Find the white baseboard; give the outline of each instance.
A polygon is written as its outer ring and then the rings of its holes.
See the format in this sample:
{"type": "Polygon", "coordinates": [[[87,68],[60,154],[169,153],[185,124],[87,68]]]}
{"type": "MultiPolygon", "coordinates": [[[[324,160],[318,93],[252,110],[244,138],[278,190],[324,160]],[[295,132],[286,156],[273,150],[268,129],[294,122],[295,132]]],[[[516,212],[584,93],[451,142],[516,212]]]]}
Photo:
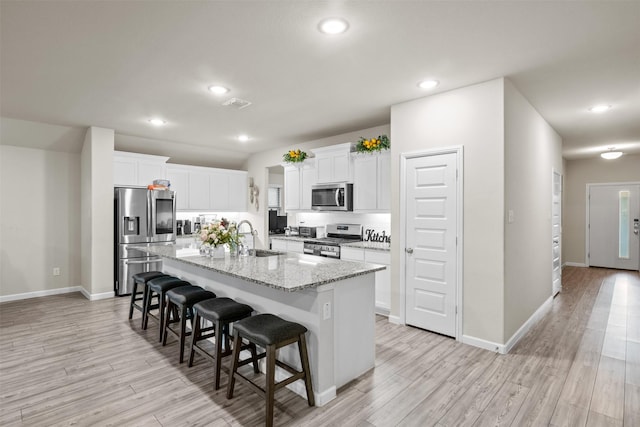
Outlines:
{"type": "Polygon", "coordinates": [[[539,322],[542,317],[544,317],[550,309],[552,305],[553,298],[551,295],[530,317],[507,342],[505,345],[504,354],[508,353],[519,341],[525,334],[539,322]]]}
{"type": "Polygon", "coordinates": [[[115,296],[115,291],[95,294],[90,294],[83,286],[73,286],[69,287],[46,290],[29,292],[25,293],[2,296],[0,296],[0,303],[5,302],[34,298],[55,295],[79,292],[86,298],[91,301],[101,300],[102,299],[111,298],[115,296]]]}
{"type": "Polygon", "coordinates": [[[467,335],[463,335],[461,341],[462,343],[494,352],[504,354],[504,345],[489,341],[467,335]]]}
{"type": "Polygon", "coordinates": [[[463,336],[461,341],[466,344],[502,354],[507,354],[530,329],[537,324],[542,317],[550,310],[553,301],[553,297],[549,297],[530,317],[507,342],[506,344],[501,344],[466,335],[463,336]]]}
{"type": "Polygon", "coordinates": [[[565,266],[582,267],[586,267],[588,266],[584,263],[569,262],[565,262],[563,265],[563,267],[565,266]]]}
{"type": "MultiPolygon", "coordinates": [[[[316,407],[320,407],[325,405],[337,397],[337,389],[334,385],[321,392],[313,392],[316,407]]],[[[305,383],[301,379],[285,386],[289,389],[305,399],[307,399],[305,383]]],[[[276,382],[280,382],[292,375],[276,365],[275,378],[276,382]]],[[[266,370],[266,362],[263,358],[259,363],[259,368],[264,374],[266,370]]]]}
{"type": "Polygon", "coordinates": [[[88,300],[93,301],[115,297],[115,293],[114,291],[101,293],[94,294],[90,294],[85,288],[81,287],[80,286],[80,291],[88,300]]]}
{"type": "Polygon", "coordinates": [[[399,316],[391,315],[388,316],[388,321],[393,324],[402,325],[404,324],[401,320],[399,316]]]}
{"type": "Polygon", "coordinates": [[[46,290],[36,291],[24,293],[2,296],[0,296],[0,303],[3,302],[13,301],[54,295],[70,293],[77,292],[82,292],[85,290],[80,286],[74,286],[70,287],[60,288],[46,290]]]}

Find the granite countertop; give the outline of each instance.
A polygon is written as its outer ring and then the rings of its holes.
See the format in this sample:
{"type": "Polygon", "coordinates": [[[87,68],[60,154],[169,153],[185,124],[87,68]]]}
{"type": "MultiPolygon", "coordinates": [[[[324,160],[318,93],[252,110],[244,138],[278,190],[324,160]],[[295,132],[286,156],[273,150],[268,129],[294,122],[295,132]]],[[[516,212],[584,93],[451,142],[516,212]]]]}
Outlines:
{"type": "Polygon", "coordinates": [[[175,260],[272,288],[290,292],[316,287],[349,278],[382,270],[387,268],[381,265],[338,260],[302,254],[290,253],[265,257],[241,256],[231,256],[228,252],[224,259],[215,259],[199,255],[198,245],[195,241],[189,242],[182,238],[173,245],[168,245],[149,247],[144,250],[148,253],[175,260]]]}
{"type": "Polygon", "coordinates": [[[388,243],[377,242],[365,241],[356,242],[344,243],[339,246],[344,247],[348,247],[365,249],[369,250],[373,250],[390,252],[390,244],[388,243]]]}
{"type": "MultiPolygon", "coordinates": [[[[373,250],[383,251],[390,252],[390,244],[388,243],[365,241],[355,241],[357,242],[343,243],[340,244],[341,247],[349,247],[373,250]]],[[[269,237],[272,239],[286,240],[297,241],[314,241],[319,239],[306,237],[296,236],[275,235],[269,237]]]]}
{"type": "Polygon", "coordinates": [[[313,238],[296,235],[292,236],[288,236],[284,234],[278,234],[276,235],[269,235],[270,239],[281,240],[299,241],[303,241],[316,240],[313,238]]]}

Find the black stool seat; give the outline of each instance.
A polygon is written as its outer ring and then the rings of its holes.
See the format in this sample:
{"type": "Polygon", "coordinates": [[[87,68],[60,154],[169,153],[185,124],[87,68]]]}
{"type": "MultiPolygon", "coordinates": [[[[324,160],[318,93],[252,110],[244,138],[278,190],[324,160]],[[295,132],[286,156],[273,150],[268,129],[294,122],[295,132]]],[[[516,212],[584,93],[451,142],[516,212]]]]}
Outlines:
{"type": "Polygon", "coordinates": [[[236,379],[241,380],[266,399],[266,410],[265,425],[269,427],[273,426],[274,410],[274,395],[275,391],[299,379],[304,381],[309,406],[314,406],[315,402],[312,386],[310,369],[305,336],[307,328],[299,324],[288,321],[271,314],[261,314],[240,320],[234,324],[233,333],[233,350],[227,389],[227,398],[232,399],[236,379]],[[266,358],[266,376],[263,387],[251,378],[240,372],[238,368],[252,362],[256,367],[256,359],[266,358]],[[277,359],[277,349],[292,344],[297,342],[302,369],[300,372],[292,366],[277,359]],[[265,352],[256,356],[253,352],[250,359],[240,360],[240,353],[243,339],[249,340],[249,345],[264,347],[265,352]],[[276,382],[275,377],[276,366],[287,371],[292,375],[282,381],[276,382]]]}
{"type": "Polygon", "coordinates": [[[199,302],[193,306],[194,310],[202,317],[208,320],[213,321],[220,320],[228,322],[232,322],[250,316],[253,311],[251,306],[237,302],[232,299],[224,297],[209,299],[199,302]]]}
{"type": "Polygon", "coordinates": [[[170,301],[180,305],[185,305],[192,307],[194,304],[203,300],[217,297],[214,293],[197,286],[189,285],[187,286],[182,286],[173,288],[167,292],[167,297],[170,301]]]}
{"type": "Polygon", "coordinates": [[[166,276],[154,279],[153,279],[148,282],[148,286],[152,291],[157,292],[166,292],[174,288],[185,286],[193,286],[188,282],[183,280],[176,277],[170,276],[166,276]]]}
{"type": "Polygon", "coordinates": [[[185,338],[193,333],[186,330],[186,323],[188,319],[192,319],[192,331],[194,327],[192,309],[193,305],[204,300],[217,297],[215,293],[206,290],[198,286],[189,285],[177,287],[167,291],[166,295],[167,301],[162,343],[165,346],[169,332],[178,339],[180,348],[179,357],[179,362],[183,363],[185,338]],[[175,330],[171,328],[171,323],[179,323],[179,329],[175,330]]]}
{"type": "MultiPolygon", "coordinates": [[[[131,295],[129,314],[129,319],[132,319],[134,308],[140,311],[144,314],[144,307],[146,291],[146,285],[148,281],[158,277],[166,276],[165,274],[159,271],[151,271],[147,272],[143,272],[135,274],[132,277],[133,281],[131,295]],[[138,296],[139,291],[138,287],[140,284],[142,287],[141,291],[142,297],[138,296]],[[138,305],[138,301],[142,301],[142,305],[138,305]]],[[[144,318],[143,316],[141,323],[144,327],[144,318]]]]}
{"type": "Polygon", "coordinates": [[[235,323],[234,328],[245,338],[263,347],[295,339],[299,336],[307,332],[307,328],[297,323],[287,321],[279,317],[272,314],[260,314],[235,323]]]}
{"type": "MultiPolygon", "coordinates": [[[[237,302],[229,298],[224,297],[204,300],[193,305],[194,320],[188,366],[192,366],[196,352],[213,362],[215,371],[214,382],[214,390],[220,389],[221,358],[231,355],[230,336],[230,324],[244,318],[251,316],[253,310],[251,306],[237,302]],[[211,344],[203,341],[215,336],[214,350],[204,344],[211,344]],[[202,319],[212,322],[212,326],[206,328],[202,326],[202,319]]],[[[254,362],[254,371],[259,373],[255,345],[243,345],[241,349],[250,349],[254,362]]]]}
{"type": "Polygon", "coordinates": [[[146,331],[148,324],[148,318],[150,317],[158,320],[160,325],[158,341],[161,342],[163,337],[164,313],[166,292],[174,288],[188,285],[192,285],[190,283],[173,276],[167,275],[157,277],[148,281],[145,287],[145,292],[143,302],[143,321],[142,328],[146,331]],[[152,304],[152,300],[155,294],[158,298],[157,304],[152,304]],[[158,309],[158,316],[154,315],[149,311],[154,309],[158,309]]]}
{"type": "Polygon", "coordinates": [[[134,280],[135,281],[139,283],[145,283],[153,279],[164,276],[168,276],[166,274],[159,271],[152,271],[148,272],[138,273],[132,276],[134,280]]]}

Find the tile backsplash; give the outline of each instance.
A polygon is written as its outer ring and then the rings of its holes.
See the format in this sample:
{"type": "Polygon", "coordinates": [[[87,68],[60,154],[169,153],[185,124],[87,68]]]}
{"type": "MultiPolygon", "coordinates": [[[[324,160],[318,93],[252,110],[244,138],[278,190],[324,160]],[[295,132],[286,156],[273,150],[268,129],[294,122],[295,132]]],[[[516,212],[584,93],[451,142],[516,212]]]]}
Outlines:
{"type": "Polygon", "coordinates": [[[288,225],[293,226],[324,226],[331,223],[349,223],[362,224],[365,234],[364,239],[368,234],[373,237],[377,234],[378,239],[390,236],[390,214],[380,213],[371,213],[323,212],[302,212],[298,213],[288,213],[288,225]],[[368,233],[367,230],[374,230],[368,233]]]}

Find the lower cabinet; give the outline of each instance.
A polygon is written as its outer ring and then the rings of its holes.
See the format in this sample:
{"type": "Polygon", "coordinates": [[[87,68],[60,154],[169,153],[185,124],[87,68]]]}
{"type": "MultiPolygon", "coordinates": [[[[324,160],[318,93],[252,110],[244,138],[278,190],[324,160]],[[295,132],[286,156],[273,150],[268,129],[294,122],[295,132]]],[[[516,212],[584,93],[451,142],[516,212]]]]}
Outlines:
{"type": "Polygon", "coordinates": [[[271,239],[271,249],[275,251],[289,252],[300,253],[300,254],[304,253],[304,242],[302,241],[289,240],[279,239],[271,239]]]}
{"type": "Polygon", "coordinates": [[[375,273],[376,277],[375,283],[375,298],[376,312],[383,315],[389,315],[390,311],[390,298],[391,276],[390,267],[391,263],[390,256],[390,252],[386,251],[371,250],[347,247],[341,247],[341,259],[348,261],[364,262],[383,265],[387,267],[386,269],[375,273]]]}

